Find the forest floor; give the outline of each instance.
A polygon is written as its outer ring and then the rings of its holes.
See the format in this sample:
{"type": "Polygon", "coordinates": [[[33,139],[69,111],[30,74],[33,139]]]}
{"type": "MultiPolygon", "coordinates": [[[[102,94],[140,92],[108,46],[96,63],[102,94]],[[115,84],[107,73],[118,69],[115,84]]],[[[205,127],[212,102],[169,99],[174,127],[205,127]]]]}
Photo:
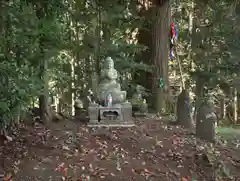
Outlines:
{"type": "Polygon", "coordinates": [[[95,130],[75,121],[65,121],[58,123],[52,123],[46,127],[42,125],[30,126],[24,126],[14,132],[11,136],[13,140],[0,147],[0,174],[5,175],[5,181],[7,176],[12,176],[13,181],[62,181],[65,174],[72,181],[80,181],[83,175],[90,176],[90,181],[132,181],[130,180],[142,181],[146,180],[153,181],[204,181],[217,180],[216,177],[223,177],[218,181],[240,180],[240,149],[231,144],[231,148],[223,143],[214,145],[214,150],[210,145],[198,140],[190,133],[183,129],[176,126],[169,125],[164,121],[155,119],[151,117],[136,120],[136,126],[131,128],[119,128],[101,129],[95,130]]]}

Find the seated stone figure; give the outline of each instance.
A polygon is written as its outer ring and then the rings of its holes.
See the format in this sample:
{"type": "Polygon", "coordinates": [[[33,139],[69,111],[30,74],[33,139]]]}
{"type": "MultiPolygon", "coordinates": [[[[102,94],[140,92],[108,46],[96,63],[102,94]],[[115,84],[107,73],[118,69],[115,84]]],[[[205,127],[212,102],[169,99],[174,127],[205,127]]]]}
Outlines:
{"type": "Polygon", "coordinates": [[[98,89],[98,100],[101,105],[105,105],[106,107],[106,100],[109,94],[111,94],[112,99],[112,103],[115,104],[121,103],[125,102],[126,98],[126,91],[121,91],[121,87],[119,83],[117,83],[118,73],[116,69],[114,67],[114,62],[111,57],[107,57],[104,62],[104,67],[100,74],[100,83],[98,89]]]}
{"type": "Polygon", "coordinates": [[[142,86],[138,85],[136,87],[136,91],[133,95],[132,99],[130,101],[132,105],[134,114],[137,115],[146,115],[146,114],[148,110],[148,105],[145,99],[143,99],[142,94],[142,86]]]}
{"type": "Polygon", "coordinates": [[[118,74],[117,70],[114,67],[114,61],[109,57],[104,60],[104,66],[96,82],[94,78],[94,82],[100,83],[95,86],[94,90],[96,97],[96,102],[91,102],[88,108],[88,112],[90,120],[89,121],[89,126],[93,126],[106,125],[106,124],[116,126],[116,125],[120,126],[122,125],[127,126],[131,126],[135,125],[132,119],[132,105],[126,99],[126,91],[122,91],[119,83],[117,82],[118,74]]]}

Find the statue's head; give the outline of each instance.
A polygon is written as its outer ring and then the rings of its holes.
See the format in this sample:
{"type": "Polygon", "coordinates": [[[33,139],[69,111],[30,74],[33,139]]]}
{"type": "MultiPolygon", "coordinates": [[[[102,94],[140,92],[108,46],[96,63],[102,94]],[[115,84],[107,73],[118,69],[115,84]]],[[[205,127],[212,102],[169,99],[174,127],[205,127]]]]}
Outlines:
{"type": "Polygon", "coordinates": [[[142,86],[138,85],[136,87],[136,92],[140,93],[139,92],[141,91],[141,87],[142,86]]]}
{"type": "Polygon", "coordinates": [[[110,69],[114,68],[114,62],[111,57],[107,57],[104,62],[104,66],[105,68],[110,69]]]}
{"type": "Polygon", "coordinates": [[[142,94],[144,91],[144,87],[140,85],[136,85],[136,92],[142,94]]]}

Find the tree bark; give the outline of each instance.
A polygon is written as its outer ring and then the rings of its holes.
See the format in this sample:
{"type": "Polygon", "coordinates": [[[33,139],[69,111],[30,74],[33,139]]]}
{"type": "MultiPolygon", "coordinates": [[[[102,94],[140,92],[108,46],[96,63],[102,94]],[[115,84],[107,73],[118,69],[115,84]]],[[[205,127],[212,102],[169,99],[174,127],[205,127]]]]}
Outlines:
{"type": "Polygon", "coordinates": [[[95,37],[97,38],[95,47],[95,51],[96,65],[96,70],[97,74],[100,74],[100,62],[101,56],[100,58],[100,53],[101,39],[102,41],[101,37],[102,23],[101,10],[99,6],[97,8],[97,23],[98,23],[95,30],[95,37]]]}
{"type": "MultiPolygon", "coordinates": [[[[151,26],[151,21],[148,20],[151,18],[151,8],[149,8],[150,4],[150,0],[145,0],[142,2],[143,1],[139,2],[139,0],[137,5],[140,6],[138,13],[139,16],[144,18],[144,22],[143,25],[139,31],[137,38],[138,39],[138,43],[147,47],[148,48],[144,51],[138,56],[137,56],[135,61],[139,64],[142,60],[144,64],[150,65],[151,63],[150,59],[151,57],[151,44],[152,42],[150,36],[151,38],[151,30],[150,32],[151,26]]],[[[141,85],[150,90],[151,90],[152,84],[152,73],[144,71],[145,70],[136,70],[136,72],[134,74],[134,79],[136,82],[136,83],[141,85]]]]}
{"type": "Polygon", "coordinates": [[[168,0],[165,1],[161,3],[154,2],[154,3],[152,11],[153,15],[152,36],[152,61],[154,66],[153,71],[153,77],[152,88],[153,96],[156,102],[155,103],[154,107],[158,113],[159,112],[165,111],[167,95],[168,86],[169,82],[168,77],[168,55],[169,49],[168,51],[169,35],[169,30],[170,8],[170,4],[168,0]],[[159,83],[160,79],[163,79],[164,83],[164,87],[162,88],[159,87],[159,83]]]}
{"type": "Polygon", "coordinates": [[[223,97],[225,96],[221,97],[220,102],[220,117],[221,119],[225,119],[226,117],[226,108],[225,97],[223,97]]]}
{"type": "Polygon", "coordinates": [[[42,95],[40,95],[39,99],[40,117],[43,122],[48,123],[51,119],[51,114],[49,108],[48,101],[49,97],[48,84],[48,75],[47,71],[48,67],[48,63],[47,60],[42,57],[43,58],[41,62],[40,68],[40,72],[39,75],[43,83],[43,90],[42,95]]]}
{"type": "MultiPolygon", "coordinates": [[[[48,103],[49,96],[48,83],[48,75],[47,71],[48,67],[48,60],[45,58],[44,53],[45,55],[44,44],[45,46],[44,34],[41,34],[39,40],[40,58],[39,56],[40,61],[39,74],[39,78],[42,80],[43,88],[42,94],[39,97],[39,102],[40,114],[40,118],[43,122],[48,123],[51,119],[51,115],[48,103]]],[[[47,3],[43,3],[41,4],[39,3],[36,10],[36,13],[39,20],[46,17],[47,16],[45,12],[45,11],[47,8],[47,3]]]]}
{"type": "Polygon", "coordinates": [[[237,106],[238,108],[237,103],[237,92],[236,88],[232,87],[231,91],[233,103],[233,118],[234,124],[236,124],[238,119],[238,115],[237,108],[238,110],[237,106]]]}
{"type": "MultiPolygon", "coordinates": [[[[71,115],[74,116],[75,114],[75,107],[76,87],[75,83],[76,85],[75,72],[76,74],[75,69],[76,69],[75,64],[76,64],[75,61],[80,61],[80,59],[78,55],[79,55],[79,51],[78,50],[73,52],[72,52],[74,56],[73,58],[72,56],[70,63],[71,71],[70,75],[71,73],[71,81],[70,85],[71,97],[71,115]]],[[[70,26],[75,28],[76,30],[76,36],[74,37],[77,41],[78,39],[78,33],[79,33],[78,29],[76,25],[78,23],[73,22],[71,15],[69,15],[70,25],[70,26]]],[[[74,35],[71,30],[70,28],[68,34],[69,38],[68,36],[70,42],[73,43],[72,40],[72,36],[74,36],[74,35]]]]}
{"type": "Polygon", "coordinates": [[[201,99],[204,95],[203,89],[205,84],[205,80],[200,78],[199,76],[196,81],[195,96],[196,94],[195,106],[193,118],[194,121],[196,121],[197,113],[199,108],[199,104],[201,104],[201,99]]]}
{"type": "Polygon", "coordinates": [[[70,63],[71,65],[71,103],[72,110],[71,112],[73,113],[71,113],[73,117],[75,114],[75,91],[76,93],[75,88],[75,62],[74,58],[72,58],[70,63]]]}

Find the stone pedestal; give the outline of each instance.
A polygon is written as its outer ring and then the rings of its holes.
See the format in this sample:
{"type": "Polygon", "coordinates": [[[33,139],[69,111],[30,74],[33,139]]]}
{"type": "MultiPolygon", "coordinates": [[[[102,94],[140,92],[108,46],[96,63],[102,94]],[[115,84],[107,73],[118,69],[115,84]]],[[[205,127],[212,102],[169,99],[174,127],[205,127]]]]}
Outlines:
{"type": "Polygon", "coordinates": [[[81,117],[82,113],[82,109],[77,107],[75,107],[75,115],[74,116],[75,120],[77,120],[81,117]]]}
{"type": "Polygon", "coordinates": [[[97,104],[90,104],[88,108],[89,120],[90,118],[89,122],[94,124],[97,123],[98,123],[99,119],[99,105],[97,104]]]}
{"type": "Polygon", "coordinates": [[[130,127],[134,126],[134,123],[132,119],[132,108],[131,103],[127,102],[126,103],[118,104],[116,104],[111,107],[102,107],[104,106],[92,107],[94,106],[89,107],[89,114],[90,118],[89,127],[130,127]],[[97,120],[95,119],[98,118],[97,120]]]}
{"type": "Polygon", "coordinates": [[[124,120],[122,112],[121,105],[114,105],[114,106],[109,108],[107,107],[102,107],[98,108],[100,109],[100,118],[101,122],[110,121],[120,121],[124,120]]]}
{"type": "Polygon", "coordinates": [[[122,110],[123,116],[123,120],[126,122],[132,121],[132,107],[131,103],[127,102],[126,102],[122,104],[122,110]]]}

